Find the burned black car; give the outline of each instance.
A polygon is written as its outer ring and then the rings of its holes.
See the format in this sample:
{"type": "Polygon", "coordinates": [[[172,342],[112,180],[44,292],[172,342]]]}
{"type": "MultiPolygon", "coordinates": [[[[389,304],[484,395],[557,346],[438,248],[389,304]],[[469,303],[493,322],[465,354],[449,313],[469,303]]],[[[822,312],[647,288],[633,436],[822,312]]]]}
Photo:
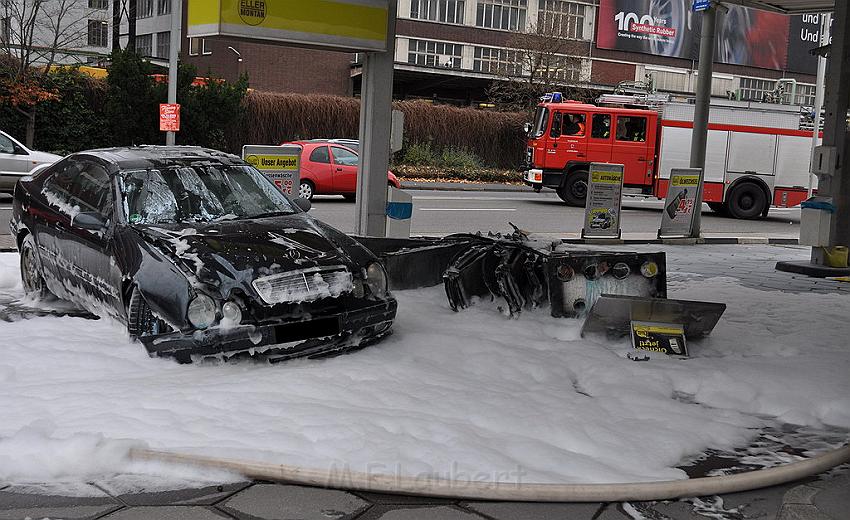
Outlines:
{"type": "Polygon", "coordinates": [[[265,352],[269,360],[325,355],[366,346],[390,333],[397,303],[388,292],[386,272],[374,255],[353,239],[308,215],[309,202],[288,200],[267,177],[235,156],[197,147],[148,147],[95,150],[72,155],[32,177],[22,179],[15,188],[11,228],[20,252],[23,285],[27,293],[39,297],[51,294],[74,302],[99,315],[107,315],[125,323],[132,338],[140,340],[151,355],[171,355],[182,361],[201,356],[265,352]]]}

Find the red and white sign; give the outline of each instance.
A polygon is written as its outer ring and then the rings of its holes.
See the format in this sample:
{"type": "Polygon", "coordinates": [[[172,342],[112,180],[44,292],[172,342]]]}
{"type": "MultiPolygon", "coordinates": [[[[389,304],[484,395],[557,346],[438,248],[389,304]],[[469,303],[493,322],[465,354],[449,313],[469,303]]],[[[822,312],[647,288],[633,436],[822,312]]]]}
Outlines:
{"type": "Polygon", "coordinates": [[[160,131],[166,132],[171,131],[176,132],[180,130],[180,104],[160,104],[160,131]]]}

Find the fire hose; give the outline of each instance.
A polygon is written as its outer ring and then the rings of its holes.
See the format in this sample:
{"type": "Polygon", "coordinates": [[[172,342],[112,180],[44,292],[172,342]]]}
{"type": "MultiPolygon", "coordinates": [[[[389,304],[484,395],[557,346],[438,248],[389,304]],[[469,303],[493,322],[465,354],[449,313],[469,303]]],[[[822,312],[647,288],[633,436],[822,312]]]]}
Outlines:
{"type": "Polygon", "coordinates": [[[278,464],[251,462],[138,448],[130,449],[131,459],[196,466],[238,473],[248,478],[346,490],[447,498],[537,502],[613,502],[662,500],[740,492],[783,484],[821,473],[833,467],[850,461],[850,444],[815,457],[775,467],[727,475],[678,480],[631,483],[575,484],[462,481],[444,479],[372,474],[336,470],[321,470],[278,464]]]}

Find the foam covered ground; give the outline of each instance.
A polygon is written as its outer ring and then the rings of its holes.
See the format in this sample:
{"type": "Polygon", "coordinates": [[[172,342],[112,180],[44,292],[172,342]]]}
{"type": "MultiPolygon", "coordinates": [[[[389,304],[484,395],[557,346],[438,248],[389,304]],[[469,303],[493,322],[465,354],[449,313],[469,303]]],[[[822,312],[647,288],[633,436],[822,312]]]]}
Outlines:
{"type": "MultiPolygon", "coordinates": [[[[329,469],[468,479],[534,482],[621,482],[687,478],[675,465],[708,449],[728,449],[747,444],[766,423],[785,422],[816,427],[850,429],[850,350],[847,346],[850,300],[845,296],[767,292],[742,287],[729,278],[693,279],[677,274],[669,283],[670,297],[727,302],[728,310],[711,337],[691,344],[692,359],[679,360],[658,356],[640,364],[627,359],[629,343],[579,338],[580,321],[550,318],[546,310],[524,313],[519,320],[506,319],[489,302],[458,314],[450,311],[441,288],[397,293],[399,312],[393,337],[363,351],[327,360],[301,360],[273,366],[252,362],[188,365],[148,357],[141,346],[129,343],[120,324],[76,318],[43,317],[0,324],[0,481],[9,483],[85,481],[121,473],[168,475],[181,480],[197,478],[175,468],[132,465],[124,458],[131,445],[329,469]]],[[[21,296],[16,254],[0,254],[0,293],[21,296]]]]}

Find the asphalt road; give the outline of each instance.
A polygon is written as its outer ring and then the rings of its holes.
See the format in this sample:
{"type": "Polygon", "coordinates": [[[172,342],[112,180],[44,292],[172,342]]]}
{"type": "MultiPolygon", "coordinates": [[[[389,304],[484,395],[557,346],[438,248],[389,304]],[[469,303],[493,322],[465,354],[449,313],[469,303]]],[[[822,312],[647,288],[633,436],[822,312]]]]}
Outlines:
{"type": "MultiPolygon", "coordinates": [[[[407,190],[414,196],[414,213],[412,219],[412,234],[433,235],[475,231],[511,231],[508,221],[527,231],[538,233],[556,233],[573,234],[580,233],[585,209],[566,206],[554,192],[524,193],[407,190]]],[[[799,238],[800,208],[773,208],[767,220],[745,221],[719,217],[704,205],[702,231],[707,234],[746,237],[799,238]]],[[[622,225],[624,233],[654,235],[657,231],[661,218],[662,202],[654,199],[625,198],[623,208],[622,225]]],[[[336,196],[316,196],[313,201],[313,215],[345,232],[354,232],[354,204],[336,196]]]]}
{"type": "MultiPolygon", "coordinates": [[[[412,222],[412,234],[435,235],[476,231],[511,231],[509,221],[525,230],[537,233],[580,233],[584,209],[565,206],[554,193],[432,191],[422,190],[409,190],[414,198],[414,212],[412,222]]],[[[799,238],[800,208],[773,208],[767,220],[743,221],[717,216],[705,206],[702,222],[702,231],[707,234],[749,237],[799,238]]],[[[622,222],[624,233],[654,235],[660,223],[662,203],[658,200],[625,198],[622,222]]],[[[313,215],[345,232],[353,233],[355,204],[337,196],[316,196],[313,202],[313,215]]],[[[0,234],[7,234],[11,197],[0,193],[0,234]]]]}

